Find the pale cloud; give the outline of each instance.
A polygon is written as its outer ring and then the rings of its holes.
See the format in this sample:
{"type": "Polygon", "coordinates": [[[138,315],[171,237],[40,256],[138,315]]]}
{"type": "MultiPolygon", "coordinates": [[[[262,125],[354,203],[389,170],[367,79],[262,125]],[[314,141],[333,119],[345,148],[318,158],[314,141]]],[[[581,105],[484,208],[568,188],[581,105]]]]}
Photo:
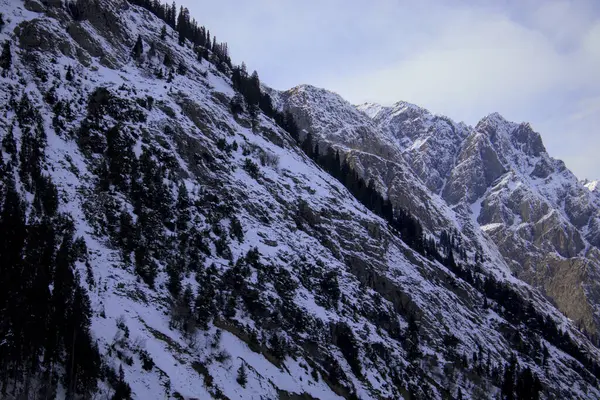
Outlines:
{"type": "Polygon", "coordinates": [[[542,135],[551,155],[562,159],[581,177],[600,178],[600,162],[589,149],[600,149],[600,115],[596,107],[600,91],[600,4],[595,0],[510,0],[454,1],[430,0],[418,1],[377,0],[373,1],[325,0],[290,1],[260,0],[249,2],[226,0],[200,6],[196,1],[186,0],[193,15],[229,44],[235,62],[246,61],[250,69],[257,69],[264,83],[279,89],[285,89],[305,82],[336,91],[353,103],[372,101],[388,104],[400,100],[410,101],[438,113],[473,124],[486,114],[497,111],[509,119],[530,122],[542,135]]]}
{"type": "Polygon", "coordinates": [[[590,119],[600,114],[600,96],[590,98],[586,98],[579,101],[577,109],[574,113],[570,115],[569,120],[575,122],[590,119]]]}
{"type": "Polygon", "coordinates": [[[555,82],[557,76],[563,75],[564,64],[539,33],[524,29],[503,18],[474,18],[467,23],[450,24],[442,29],[438,38],[408,57],[384,68],[365,74],[357,81],[351,76],[342,78],[334,84],[337,90],[354,100],[364,97],[386,103],[397,101],[400,94],[404,99],[469,120],[476,116],[480,117],[483,109],[507,104],[526,102],[530,95],[551,87],[555,82]],[[347,83],[352,80],[356,81],[352,86],[347,83]]]}

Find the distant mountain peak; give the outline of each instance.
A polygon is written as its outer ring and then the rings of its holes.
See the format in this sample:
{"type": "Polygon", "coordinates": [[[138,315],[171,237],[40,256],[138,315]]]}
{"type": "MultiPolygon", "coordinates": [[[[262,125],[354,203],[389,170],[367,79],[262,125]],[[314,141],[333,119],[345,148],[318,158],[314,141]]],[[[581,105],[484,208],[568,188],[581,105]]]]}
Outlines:
{"type": "Polygon", "coordinates": [[[373,119],[375,118],[382,112],[386,109],[386,107],[378,103],[376,103],[366,102],[355,106],[358,110],[366,114],[369,118],[373,119]]]}
{"type": "Polygon", "coordinates": [[[302,84],[294,87],[288,90],[289,92],[296,93],[309,93],[323,95],[333,96],[337,97],[342,98],[339,94],[330,90],[323,88],[318,87],[308,84],[302,84]]]}
{"type": "Polygon", "coordinates": [[[398,111],[402,110],[406,110],[423,111],[429,113],[431,113],[429,111],[424,108],[409,102],[403,101],[399,101],[395,103],[390,107],[394,110],[398,110],[398,111]]]}
{"type": "Polygon", "coordinates": [[[600,180],[589,181],[587,179],[583,181],[584,186],[592,192],[595,192],[600,193],[600,180]]]}
{"type": "Polygon", "coordinates": [[[398,101],[390,106],[384,106],[378,103],[366,102],[362,104],[356,106],[356,108],[364,113],[372,119],[380,117],[385,113],[391,115],[396,115],[410,111],[415,112],[426,114],[431,114],[428,110],[412,103],[404,101],[398,101]]]}
{"type": "Polygon", "coordinates": [[[504,118],[501,114],[497,112],[493,112],[482,118],[477,124],[475,128],[480,131],[484,127],[493,127],[495,128],[504,125],[511,124],[515,126],[518,124],[510,122],[504,118]]]}
{"type": "Polygon", "coordinates": [[[309,84],[300,84],[290,89],[290,91],[326,91],[326,89],[320,88],[317,87],[309,84]]]}

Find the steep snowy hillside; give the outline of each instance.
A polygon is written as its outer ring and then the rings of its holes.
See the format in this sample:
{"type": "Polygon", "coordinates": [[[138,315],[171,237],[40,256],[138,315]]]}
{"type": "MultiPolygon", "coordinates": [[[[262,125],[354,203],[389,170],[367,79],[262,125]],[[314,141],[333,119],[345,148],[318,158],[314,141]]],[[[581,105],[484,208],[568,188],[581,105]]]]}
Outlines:
{"type": "MultiPolygon", "coordinates": [[[[595,338],[600,323],[599,304],[600,251],[600,203],[597,197],[583,186],[561,161],[554,160],[547,154],[540,136],[527,123],[519,124],[508,122],[498,114],[491,114],[480,121],[476,127],[469,127],[405,102],[400,102],[391,107],[367,104],[356,107],[376,124],[374,136],[382,138],[383,146],[393,147],[384,154],[374,147],[360,146],[355,150],[381,156],[391,155],[389,161],[400,163],[404,161],[429,189],[443,198],[442,202],[454,210],[457,221],[473,221],[472,231],[484,233],[484,237],[489,237],[502,254],[504,261],[517,276],[539,288],[557,303],[562,311],[595,338]]],[[[366,171],[375,179],[388,176],[387,170],[366,171]]],[[[331,112],[315,104],[307,106],[309,112],[331,112]]],[[[320,135],[329,136],[322,128],[317,126],[320,135]]],[[[290,103],[289,109],[298,108],[293,99],[290,103]]],[[[332,112],[346,115],[346,110],[332,112]]],[[[338,138],[330,137],[334,144],[338,138]]]]}
{"type": "MultiPolygon", "coordinates": [[[[70,1],[0,0],[1,19],[0,166],[0,301],[0,398],[273,399],[485,398],[503,396],[558,398],[599,398],[600,352],[537,291],[510,276],[497,250],[480,231],[463,239],[482,248],[466,250],[456,227],[466,229],[456,213],[422,184],[405,161],[393,162],[375,154],[362,158],[359,146],[375,146],[389,157],[401,155],[390,132],[381,131],[362,113],[331,96],[331,113],[343,106],[344,114],[318,121],[324,129],[344,141],[337,145],[364,170],[379,161],[410,187],[391,186],[383,177],[378,185],[426,222],[429,252],[407,246],[424,238],[410,237],[350,193],[352,173],[333,177],[306,155],[296,141],[295,121],[275,110],[282,98],[265,96],[257,77],[231,64],[226,45],[216,43],[185,14],[155,2],[135,1],[153,12],[123,0],[70,1]]],[[[297,120],[299,126],[317,122],[297,120]]]]}

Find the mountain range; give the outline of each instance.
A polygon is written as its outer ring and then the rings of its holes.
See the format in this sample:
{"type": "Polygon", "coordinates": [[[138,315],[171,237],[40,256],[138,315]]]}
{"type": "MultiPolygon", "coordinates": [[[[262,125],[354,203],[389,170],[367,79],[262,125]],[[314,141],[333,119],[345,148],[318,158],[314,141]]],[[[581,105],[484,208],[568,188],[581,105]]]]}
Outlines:
{"type": "Polygon", "coordinates": [[[408,103],[352,105],[335,93],[308,85],[277,92],[231,60],[226,43],[220,43],[183,8],[145,0],[0,0],[0,86],[0,398],[205,399],[477,399],[600,398],[600,197],[596,182],[579,181],[564,163],[549,156],[538,133],[527,123],[511,123],[498,114],[487,115],[474,128],[408,103]]]}

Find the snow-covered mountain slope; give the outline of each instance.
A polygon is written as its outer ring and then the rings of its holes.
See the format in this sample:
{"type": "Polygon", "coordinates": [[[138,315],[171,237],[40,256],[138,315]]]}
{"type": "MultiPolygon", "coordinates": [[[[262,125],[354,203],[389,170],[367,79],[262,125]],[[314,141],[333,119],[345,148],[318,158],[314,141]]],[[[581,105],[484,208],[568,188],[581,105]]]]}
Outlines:
{"type": "MultiPolygon", "coordinates": [[[[497,113],[487,116],[474,127],[454,122],[446,117],[434,115],[419,107],[402,101],[390,107],[368,104],[355,107],[376,124],[370,137],[376,137],[384,143],[377,146],[357,146],[356,150],[384,157],[399,164],[406,162],[416,177],[432,191],[443,199],[442,203],[451,208],[457,215],[451,219],[458,221],[473,221],[472,231],[483,231],[485,239],[490,237],[502,254],[504,261],[518,277],[541,289],[557,303],[559,308],[588,332],[596,334],[600,321],[598,311],[600,266],[599,261],[600,204],[597,197],[583,186],[561,161],[552,159],[546,152],[540,136],[526,123],[518,124],[507,121],[497,113]],[[379,152],[379,148],[387,148],[385,153],[379,152]]],[[[315,102],[309,104],[306,99],[292,95],[296,89],[291,89],[290,109],[299,109],[297,103],[306,104],[306,114],[317,113],[347,115],[347,103],[339,111],[315,102]]],[[[314,129],[333,142],[340,141],[337,137],[328,135],[326,126],[313,125],[314,129]]],[[[377,180],[389,176],[387,171],[381,169],[366,172],[377,180]]],[[[404,180],[402,186],[411,185],[404,180]]]]}
{"type": "MultiPolygon", "coordinates": [[[[24,364],[18,359],[0,358],[0,391],[5,398],[68,397],[75,391],[82,398],[127,398],[127,384],[136,399],[274,399],[489,398],[509,389],[517,393],[540,387],[544,398],[600,398],[596,367],[600,352],[537,291],[507,274],[499,252],[480,230],[464,238],[478,244],[485,260],[478,267],[469,261],[474,255],[471,248],[460,266],[448,261],[448,267],[409,248],[389,224],[355,199],[345,186],[310,160],[290,135],[265,114],[238,102],[230,67],[211,50],[179,45],[176,32],[153,14],[124,0],[70,1],[0,0],[3,24],[0,39],[11,55],[9,64],[3,56],[0,99],[1,170],[0,199],[4,212],[14,191],[23,200],[28,230],[47,219],[46,204],[54,201],[66,220],[72,221],[79,254],[70,261],[90,299],[90,333],[101,359],[101,369],[88,369],[87,381],[69,362],[83,365],[82,353],[59,347],[52,355],[43,344],[30,352],[50,362],[24,364]],[[56,196],[40,200],[41,189],[29,181],[33,173],[55,183],[56,196]]],[[[385,159],[402,153],[390,132],[381,131],[364,115],[333,96],[328,99],[345,113],[318,122],[343,142],[337,145],[365,171],[380,162],[399,183],[411,183],[403,189],[382,176],[379,184],[426,222],[433,239],[442,225],[467,229],[456,212],[428,190],[403,159],[385,159]],[[359,146],[380,146],[380,154],[366,154],[359,146]]],[[[0,352],[19,345],[10,314],[1,316],[0,352]]],[[[53,296],[63,281],[52,266],[53,296]]],[[[20,304],[35,299],[38,293],[23,291],[20,304]]],[[[11,213],[3,212],[0,223],[6,224],[11,213]]],[[[0,304],[2,314],[14,302],[0,304]]],[[[48,310],[61,315],[54,302],[48,310]]]]}

